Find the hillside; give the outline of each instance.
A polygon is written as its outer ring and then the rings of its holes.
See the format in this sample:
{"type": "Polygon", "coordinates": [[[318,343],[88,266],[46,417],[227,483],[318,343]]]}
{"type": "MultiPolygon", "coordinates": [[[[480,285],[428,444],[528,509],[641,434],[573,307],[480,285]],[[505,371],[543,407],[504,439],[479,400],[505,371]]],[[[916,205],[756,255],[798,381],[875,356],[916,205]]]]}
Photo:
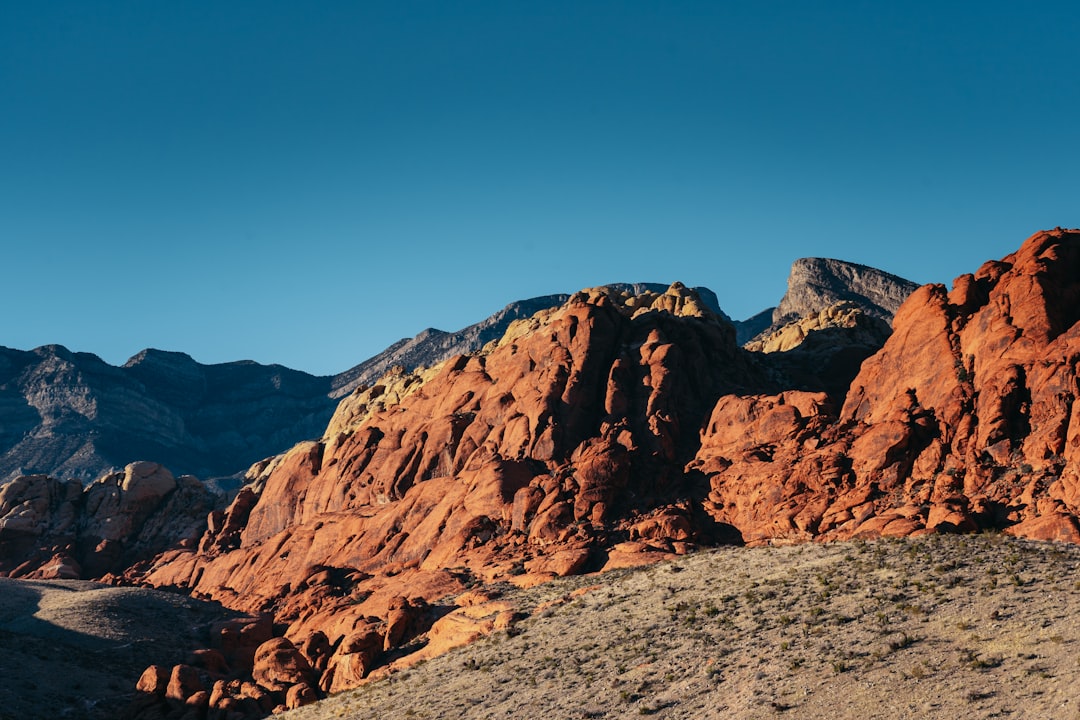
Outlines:
{"type": "Polygon", "coordinates": [[[114,720],[139,696],[135,686],[144,669],[151,663],[180,663],[186,661],[193,650],[213,643],[213,627],[226,628],[237,614],[182,595],[139,588],[121,588],[80,581],[18,581],[0,578],[0,654],[3,658],[4,679],[0,686],[0,718],[18,720],[67,718],[114,720]]]}
{"type": "Polygon", "coordinates": [[[792,720],[861,720],[868,717],[911,718],[1072,717],[1080,700],[1074,680],[1080,631],[1072,620],[1080,609],[1075,573],[1080,567],[1080,549],[1073,545],[1024,542],[997,536],[928,536],[919,538],[773,548],[711,550],[650,567],[554,581],[525,592],[508,587],[501,598],[524,616],[510,630],[283,716],[292,720],[356,719],[376,717],[455,718],[551,717],[556,718],[788,718],[792,720]]]}

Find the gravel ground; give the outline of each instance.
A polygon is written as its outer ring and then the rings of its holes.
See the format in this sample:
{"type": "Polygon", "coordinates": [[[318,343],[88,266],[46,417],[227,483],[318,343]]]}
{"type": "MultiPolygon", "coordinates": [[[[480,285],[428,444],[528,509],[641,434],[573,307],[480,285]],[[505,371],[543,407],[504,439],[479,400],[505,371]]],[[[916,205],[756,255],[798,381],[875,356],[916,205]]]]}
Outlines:
{"type": "Polygon", "coordinates": [[[80,581],[29,581],[0,578],[0,720],[43,718],[112,718],[134,698],[135,685],[142,671],[150,664],[171,664],[184,661],[191,650],[208,644],[207,626],[214,620],[236,616],[218,606],[175,594],[138,588],[121,588],[80,581]]]}
{"type": "Polygon", "coordinates": [[[1080,718],[1080,622],[1080,547],[1021,541],[997,535],[947,536],[757,549],[720,549],[645,568],[562,580],[529,590],[505,589],[505,597],[529,616],[512,630],[284,716],[290,720],[322,720],[332,718],[618,718],[648,716],[663,718],[794,718],[812,720],[888,718],[1080,718]]]}

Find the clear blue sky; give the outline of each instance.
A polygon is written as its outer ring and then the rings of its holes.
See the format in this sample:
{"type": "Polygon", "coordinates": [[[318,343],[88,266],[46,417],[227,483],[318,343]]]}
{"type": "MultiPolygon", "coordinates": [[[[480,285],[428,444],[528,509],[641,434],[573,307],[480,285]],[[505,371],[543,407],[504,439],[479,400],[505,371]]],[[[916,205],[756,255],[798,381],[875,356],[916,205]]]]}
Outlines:
{"type": "Polygon", "coordinates": [[[879,267],[920,282],[943,281],[1011,251],[1036,229],[1080,225],[1080,11],[1075,3],[831,2],[236,2],[0,2],[0,230],[4,268],[0,345],[25,349],[54,342],[120,363],[145,346],[185,351],[204,363],[249,359],[325,374],[341,371],[426,326],[457,330],[517,299],[617,281],[681,282],[712,287],[729,315],[743,318],[779,301],[791,261],[802,256],[838,257],[879,267]]]}

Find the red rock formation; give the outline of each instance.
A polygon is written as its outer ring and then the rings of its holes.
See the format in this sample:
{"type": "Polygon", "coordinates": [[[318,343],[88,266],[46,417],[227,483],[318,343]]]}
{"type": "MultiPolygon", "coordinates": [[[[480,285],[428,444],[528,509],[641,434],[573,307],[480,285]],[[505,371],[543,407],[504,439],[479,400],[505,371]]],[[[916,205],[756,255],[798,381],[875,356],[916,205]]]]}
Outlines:
{"type": "Polygon", "coordinates": [[[76,481],[61,481],[41,475],[20,477],[0,487],[0,575],[15,577],[58,578],[98,578],[110,572],[120,572],[139,560],[150,558],[170,547],[195,547],[206,526],[206,515],[220,499],[190,475],[177,478],[158,463],[139,462],[128,465],[123,472],[108,474],[84,488],[76,481]]]}
{"type": "Polygon", "coordinates": [[[309,662],[300,651],[288,640],[282,637],[270,639],[258,647],[255,654],[252,676],[256,683],[269,691],[283,691],[294,685],[305,684],[309,686],[315,683],[314,674],[309,662]]]}
{"type": "Polygon", "coordinates": [[[639,554],[664,557],[716,539],[716,525],[687,500],[702,491],[682,468],[696,453],[703,421],[722,394],[769,386],[755,358],[736,347],[732,327],[705,310],[692,292],[676,284],[667,293],[631,296],[604,289],[577,294],[566,305],[511,329],[504,341],[481,355],[450,360],[419,387],[397,394],[401,402],[381,407],[361,392],[343,403],[326,439],[296,447],[223,513],[213,517],[197,551],[174,551],[128,573],[130,580],[181,587],[249,612],[271,612],[321,676],[319,686],[329,693],[355,685],[377,667],[401,658],[396,649],[418,637],[431,648],[449,647],[512,622],[503,609],[481,610],[429,605],[440,598],[458,595],[475,582],[512,578],[523,584],[604,566],[609,548],[634,536],[639,554]]]}
{"type": "MultiPolygon", "coordinates": [[[[846,395],[780,391],[765,359],[736,347],[732,328],[709,314],[685,287],[631,297],[608,289],[579,293],[564,306],[513,324],[499,343],[413,376],[397,374],[344,400],[326,435],[266,464],[227,510],[212,515],[203,538],[128,568],[127,581],[180,588],[264,618],[222,630],[218,649],[232,675],[198,665],[205,699],[211,710],[256,713],[305,702],[319,692],[336,692],[513,623],[513,610],[480,587],[500,580],[529,585],[559,575],[638,564],[723,541],[764,543],[1000,528],[1022,536],[1080,541],[1080,384],[1080,232],[1060,230],[1034,235],[1016,253],[957,280],[952,291],[930,284],[912,294],[895,316],[893,334],[881,350],[865,361],[846,395]]],[[[160,671],[145,676],[148,693],[160,693],[160,671]]],[[[63,493],[51,491],[48,508],[61,508],[63,493]]]]}
{"type": "Polygon", "coordinates": [[[703,448],[690,467],[708,475],[712,487],[707,508],[716,519],[735,525],[750,542],[998,528],[1026,537],[1079,540],[1076,517],[1080,509],[1080,426],[1075,405],[1080,344],[1080,232],[1058,230],[1034,234],[1016,253],[957,279],[951,292],[938,285],[923,286],[908,299],[896,315],[893,333],[882,350],[864,362],[836,418],[823,409],[780,411],[784,397],[722,399],[702,437],[703,448]],[[739,429],[749,421],[750,430],[741,441],[739,429]]]}

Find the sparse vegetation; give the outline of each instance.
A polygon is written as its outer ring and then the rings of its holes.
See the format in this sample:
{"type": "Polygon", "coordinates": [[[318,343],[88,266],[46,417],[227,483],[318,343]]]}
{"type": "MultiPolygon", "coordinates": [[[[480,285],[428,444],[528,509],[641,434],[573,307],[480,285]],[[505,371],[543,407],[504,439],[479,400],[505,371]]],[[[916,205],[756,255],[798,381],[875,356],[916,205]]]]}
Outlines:
{"type": "MultiPolygon", "coordinates": [[[[782,717],[829,720],[878,716],[886,706],[893,717],[964,716],[976,710],[979,717],[1053,716],[1062,698],[1080,699],[1071,682],[1078,664],[1073,651],[1080,632],[1069,620],[1080,608],[1080,587],[1070,579],[1080,567],[1080,548],[1016,540],[999,534],[972,536],[937,536],[763,549],[721,549],[692,555],[678,562],[559,581],[506,594],[524,612],[553,600],[557,603],[519,623],[515,635],[501,634],[499,642],[482,641],[411,670],[406,685],[420,716],[481,718],[515,716],[579,717],[756,718],[782,713],[782,717]],[[575,589],[599,584],[599,588],[560,605],[575,589]],[[461,672],[461,668],[488,668],[488,672],[461,672]]],[[[296,719],[320,720],[343,706],[349,719],[384,715],[394,708],[403,680],[392,699],[384,682],[296,712],[296,719]]]]}

